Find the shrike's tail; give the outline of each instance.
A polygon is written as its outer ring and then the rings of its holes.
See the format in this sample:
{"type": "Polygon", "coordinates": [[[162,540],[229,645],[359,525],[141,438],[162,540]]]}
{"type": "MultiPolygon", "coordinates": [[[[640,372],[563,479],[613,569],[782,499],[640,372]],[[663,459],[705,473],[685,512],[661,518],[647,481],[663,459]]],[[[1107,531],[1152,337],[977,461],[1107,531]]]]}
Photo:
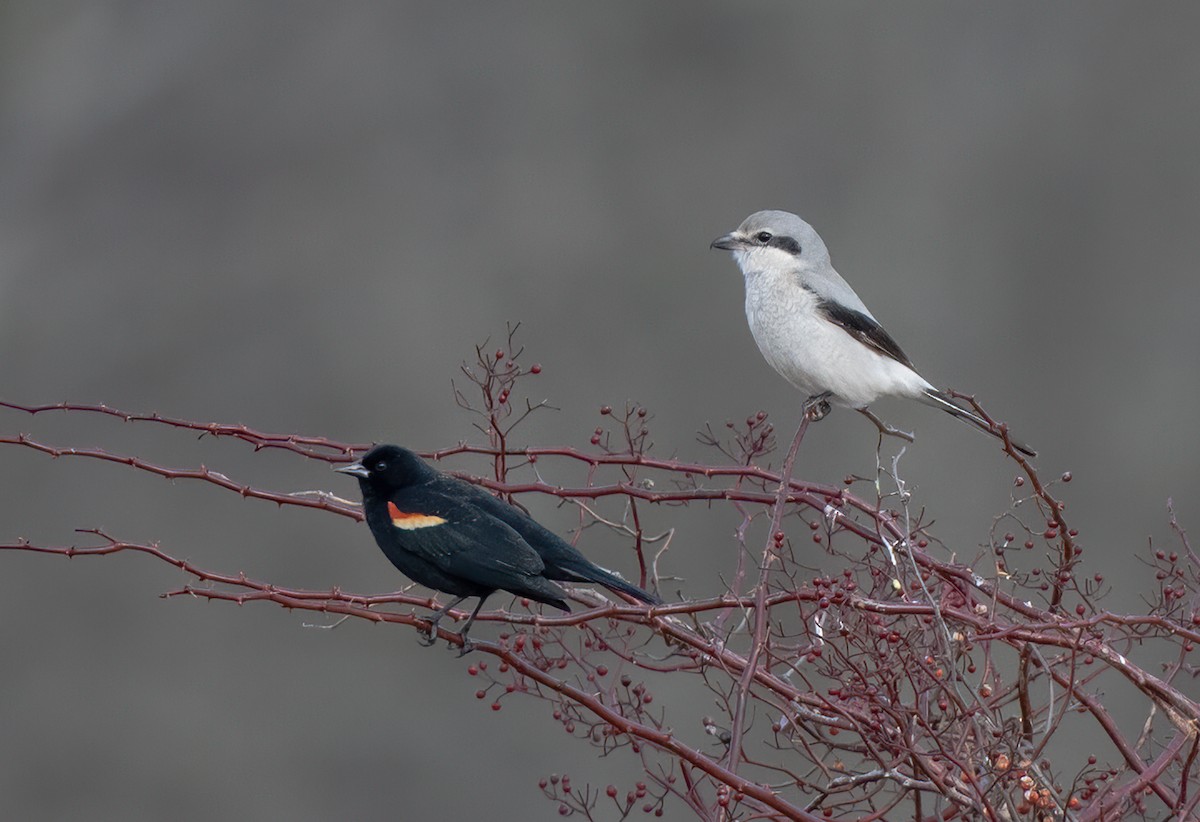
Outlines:
{"type": "MultiPolygon", "coordinates": [[[[994,428],[974,413],[960,406],[950,395],[935,389],[925,391],[919,399],[929,405],[941,409],[976,428],[997,438],[1002,440],[1003,436],[994,428]]],[[[1036,457],[1036,451],[1009,436],[1009,441],[1016,450],[1029,457],[1036,457]]]]}

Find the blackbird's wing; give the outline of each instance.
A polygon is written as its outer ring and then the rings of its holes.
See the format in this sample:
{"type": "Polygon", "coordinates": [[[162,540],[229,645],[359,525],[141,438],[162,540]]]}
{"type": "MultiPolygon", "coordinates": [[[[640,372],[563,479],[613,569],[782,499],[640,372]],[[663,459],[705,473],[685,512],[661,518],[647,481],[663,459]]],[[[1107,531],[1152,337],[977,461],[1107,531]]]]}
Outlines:
{"type": "Polygon", "coordinates": [[[565,593],[541,576],[546,566],[537,552],[510,526],[477,507],[426,488],[415,494],[398,494],[386,504],[395,537],[405,550],[450,575],[483,587],[502,589],[558,606],[565,593]]]}
{"type": "MultiPolygon", "coordinates": [[[[555,565],[570,565],[577,561],[587,563],[588,561],[580,551],[514,505],[498,497],[481,487],[456,477],[442,475],[436,481],[445,492],[469,497],[472,505],[482,509],[484,513],[512,527],[524,541],[532,547],[551,571],[555,565]]],[[[573,581],[591,581],[587,577],[580,575],[573,581]]]]}
{"type": "Polygon", "coordinates": [[[510,525],[526,543],[536,551],[546,566],[542,575],[552,580],[600,584],[612,590],[623,592],[645,603],[654,605],[661,604],[662,600],[592,562],[575,547],[515,506],[493,495],[481,487],[448,475],[441,475],[435,482],[447,492],[469,497],[473,505],[480,507],[488,514],[510,525]]]}

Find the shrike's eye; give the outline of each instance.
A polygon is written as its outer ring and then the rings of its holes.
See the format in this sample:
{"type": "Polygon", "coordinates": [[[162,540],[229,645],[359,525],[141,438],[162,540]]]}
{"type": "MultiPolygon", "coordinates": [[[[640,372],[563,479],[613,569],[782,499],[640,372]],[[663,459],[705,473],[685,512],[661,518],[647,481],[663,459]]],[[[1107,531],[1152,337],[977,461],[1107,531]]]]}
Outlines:
{"type": "Polygon", "coordinates": [[[766,245],[771,241],[773,235],[767,231],[761,231],[755,235],[755,239],[760,243],[766,245]]]}

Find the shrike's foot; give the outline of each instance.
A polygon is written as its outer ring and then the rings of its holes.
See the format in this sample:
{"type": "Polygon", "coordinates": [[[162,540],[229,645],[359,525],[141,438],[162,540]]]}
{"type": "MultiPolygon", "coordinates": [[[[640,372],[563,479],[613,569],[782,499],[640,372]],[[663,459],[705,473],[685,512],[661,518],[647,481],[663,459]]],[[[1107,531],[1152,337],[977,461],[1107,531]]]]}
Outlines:
{"type": "Polygon", "coordinates": [[[819,421],[831,412],[831,406],[829,402],[830,392],[825,393],[809,397],[804,404],[804,412],[811,422],[819,421]]]}

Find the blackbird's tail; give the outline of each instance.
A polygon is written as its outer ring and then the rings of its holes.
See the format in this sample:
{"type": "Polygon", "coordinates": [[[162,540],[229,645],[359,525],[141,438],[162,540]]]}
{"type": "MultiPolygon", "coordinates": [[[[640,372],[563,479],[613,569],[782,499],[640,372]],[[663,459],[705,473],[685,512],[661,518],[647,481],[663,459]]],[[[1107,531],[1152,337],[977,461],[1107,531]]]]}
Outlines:
{"type": "Polygon", "coordinates": [[[562,588],[543,576],[531,576],[526,579],[527,586],[518,594],[534,600],[557,608],[570,613],[571,609],[566,599],[566,592],[562,588]]]}
{"type": "Polygon", "coordinates": [[[613,591],[623,593],[649,605],[660,605],[664,603],[661,599],[622,579],[614,573],[590,563],[586,569],[576,569],[583,581],[595,582],[613,591]]]}

